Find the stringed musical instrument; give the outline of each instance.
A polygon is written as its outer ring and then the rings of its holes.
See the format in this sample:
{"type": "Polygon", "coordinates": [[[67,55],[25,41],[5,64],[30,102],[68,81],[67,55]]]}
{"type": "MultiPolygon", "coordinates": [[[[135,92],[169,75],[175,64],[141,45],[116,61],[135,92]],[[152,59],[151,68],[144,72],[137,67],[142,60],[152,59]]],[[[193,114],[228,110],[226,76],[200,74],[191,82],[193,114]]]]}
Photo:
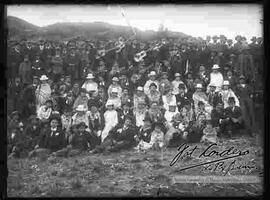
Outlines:
{"type": "Polygon", "coordinates": [[[137,63],[138,62],[142,61],[147,54],[147,52],[151,51],[152,50],[158,51],[159,49],[162,45],[157,45],[152,47],[151,47],[146,50],[144,50],[136,54],[135,53],[134,59],[137,63]]]}

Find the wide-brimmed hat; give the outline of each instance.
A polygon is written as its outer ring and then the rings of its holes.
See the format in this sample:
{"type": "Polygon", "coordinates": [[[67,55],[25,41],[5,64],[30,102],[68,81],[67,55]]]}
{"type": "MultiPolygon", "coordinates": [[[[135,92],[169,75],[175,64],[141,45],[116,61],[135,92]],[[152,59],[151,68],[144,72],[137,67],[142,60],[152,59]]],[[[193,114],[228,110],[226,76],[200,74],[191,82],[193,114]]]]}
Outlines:
{"type": "Polygon", "coordinates": [[[119,79],[117,77],[113,77],[112,80],[113,81],[117,81],[118,83],[119,79]]]}
{"type": "Polygon", "coordinates": [[[92,73],[89,73],[86,78],[87,79],[94,79],[94,77],[92,73]]]}
{"type": "Polygon", "coordinates": [[[76,111],[80,111],[84,112],[87,111],[87,107],[86,109],[84,105],[78,105],[76,109],[76,111]]]}
{"type": "Polygon", "coordinates": [[[201,88],[202,90],[203,87],[201,83],[196,84],[196,87],[194,88],[201,88]]]}
{"type": "Polygon", "coordinates": [[[143,92],[144,91],[143,87],[139,86],[137,87],[137,91],[142,91],[143,92]]]}
{"type": "Polygon", "coordinates": [[[148,75],[149,76],[156,76],[156,72],[155,71],[151,71],[148,75]]]}
{"type": "Polygon", "coordinates": [[[181,77],[180,73],[175,73],[175,77],[181,77]]]}
{"type": "Polygon", "coordinates": [[[218,64],[214,64],[212,68],[213,70],[216,69],[220,69],[219,65],[218,64]]]}
{"type": "Polygon", "coordinates": [[[229,87],[230,84],[228,80],[224,80],[223,83],[223,85],[228,85],[229,87]]]}
{"type": "Polygon", "coordinates": [[[41,81],[50,79],[45,75],[42,75],[40,78],[41,81]]]}
{"type": "Polygon", "coordinates": [[[108,99],[106,103],[106,107],[110,105],[114,105],[114,104],[112,100],[108,99]]]}
{"type": "Polygon", "coordinates": [[[216,87],[216,85],[215,84],[210,82],[209,87],[216,87]]]}

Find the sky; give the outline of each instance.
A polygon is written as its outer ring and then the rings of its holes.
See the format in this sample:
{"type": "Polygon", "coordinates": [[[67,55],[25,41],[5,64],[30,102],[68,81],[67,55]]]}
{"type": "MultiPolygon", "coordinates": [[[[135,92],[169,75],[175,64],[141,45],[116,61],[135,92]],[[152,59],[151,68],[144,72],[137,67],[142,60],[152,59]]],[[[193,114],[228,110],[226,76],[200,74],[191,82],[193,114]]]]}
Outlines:
{"type": "Polygon", "coordinates": [[[152,30],[157,31],[160,24],[172,31],[178,31],[196,37],[206,38],[207,35],[218,35],[222,34],[229,38],[234,39],[235,36],[239,34],[246,37],[248,40],[253,36],[262,36],[263,33],[262,24],[259,23],[263,16],[262,6],[258,4],[225,4],[211,5],[207,4],[195,5],[136,5],[117,5],[112,5],[61,5],[17,5],[7,6],[7,15],[18,17],[31,23],[40,26],[44,26],[60,22],[106,22],[112,24],[128,26],[128,24],[141,30],[152,30]],[[121,16],[123,12],[125,17],[121,16]]]}

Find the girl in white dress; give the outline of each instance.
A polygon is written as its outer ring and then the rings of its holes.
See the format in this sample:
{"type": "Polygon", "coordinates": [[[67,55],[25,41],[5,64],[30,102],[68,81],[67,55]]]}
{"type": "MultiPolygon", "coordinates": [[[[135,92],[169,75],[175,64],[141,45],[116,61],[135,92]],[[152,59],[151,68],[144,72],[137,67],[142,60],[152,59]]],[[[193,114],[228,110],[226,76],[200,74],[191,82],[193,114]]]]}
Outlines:
{"type": "Polygon", "coordinates": [[[109,100],[108,100],[106,104],[106,108],[107,108],[106,112],[104,114],[105,126],[101,134],[101,142],[105,141],[104,140],[108,135],[110,130],[115,127],[118,123],[118,114],[116,110],[114,108],[113,102],[109,100]]]}

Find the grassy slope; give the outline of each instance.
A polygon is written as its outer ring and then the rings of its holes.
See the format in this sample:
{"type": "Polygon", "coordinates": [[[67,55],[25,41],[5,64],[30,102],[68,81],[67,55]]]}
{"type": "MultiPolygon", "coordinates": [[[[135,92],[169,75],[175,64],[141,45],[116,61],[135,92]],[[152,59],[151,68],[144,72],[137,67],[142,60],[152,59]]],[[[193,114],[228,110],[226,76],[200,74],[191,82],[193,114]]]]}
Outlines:
{"type": "MultiPolygon", "coordinates": [[[[8,197],[23,196],[23,197],[54,196],[124,196],[131,195],[136,196],[141,195],[145,196],[149,195],[154,196],[158,194],[162,196],[206,196],[211,195],[216,196],[233,195],[240,196],[261,194],[263,187],[259,184],[205,184],[201,183],[193,184],[184,184],[176,183],[173,177],[180,174],[187,175],[203,175],[200,168],[196,168],[181,172],[179,172],[179,163],[172,167],[168,166],[178,149],[168,149],[164,154],[164,160],[161,161],[160,153],[152,151],[145,154],[134,151],[124,151],[120,153],[115,153],[107,155],[88,155],[86,154],[71,158],[51,158],[44,160],[34,159],[30,160],[26,159],[14,160],[8,160],[9,175],[8,180],[8,197]]],[[[247,148],[251,150],[251,154],[246,157],[245,161],[253,159],[260,166],[262,166],[262,156],[257,157],[258,148],[255,141],[242,139],[232,141],[223,142],[222,148],[231,146],[232,145],[243,150],[247,148]]],[[[201,162],[201,160],[194,159],[186,161],[186,164],[201,162]]],[[[248,172],[239,170],[236,175],[245,174],[248,172]]],[[[258,174],[257,170],[247,174],[258,174]]],[[[199,144],[201,149],[206,147],[199,144]]],[[[209,173],[210,176],[216,173],[209,173]]],[[[239,158],[240,163],[243,159],[239,158]]]]}

